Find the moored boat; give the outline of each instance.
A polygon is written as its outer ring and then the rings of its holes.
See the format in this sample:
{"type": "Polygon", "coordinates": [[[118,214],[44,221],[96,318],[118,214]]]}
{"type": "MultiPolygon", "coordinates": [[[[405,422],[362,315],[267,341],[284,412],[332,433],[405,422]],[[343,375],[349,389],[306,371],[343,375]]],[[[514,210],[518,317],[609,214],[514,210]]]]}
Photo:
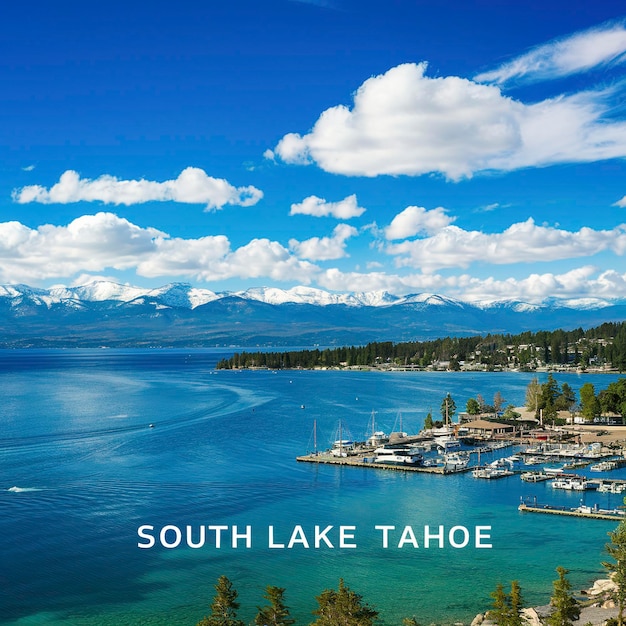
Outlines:
{"type": "Polygon", "coordinates": [[[521,480],[527,482],[539,482],[549,480],[551,477],[543,472],[523,472],[520,476],[521,480]]]}
{"type": "Polygon", "coordinates": [[[444,469],[448,471],[458,471],[466,468],[469,463],[470,458],[469,454],[460,452],[452,452],[444,455],[444,469]]]}
{"type": "Polygon", "coordinates": [[[483,468],[478,468],[472,471],[472,475],[476,478],[487,479],[496,479],[505,477],[510,476],[515,473],[503,467],[498,467],[488,466],[483,468]]]}
{"type": "Polygon", "coordinates": [[[589,490],[597,488],[596,484],[589,481],[582,477],[560,477],[552,481],[552,488],[559,489],[581,491],[589,490]]]}
{"type": "Polygon", "coordinates": [[[618,463],[615,461],[605,460],[590,466],[590,471],[599,472],[606,471],[610,471],[615,469],[618,467],[618,463]]]}
{"type": "Polygon", "coordinates": [[[383,446],[378,448],[374,451],[375,457],[373,462],[378,463],[396,465],[421,465],[423,461],[423,456],[414,449],[407,447],[387,447],[383,446]]]}
{"type": "Polygon", "coordinates": [[[614,494],[623,493],[626,489],[626,483],[606,482],[601,482],[597,488],[598,492],[603,493],[610,493],[614,494]]]}

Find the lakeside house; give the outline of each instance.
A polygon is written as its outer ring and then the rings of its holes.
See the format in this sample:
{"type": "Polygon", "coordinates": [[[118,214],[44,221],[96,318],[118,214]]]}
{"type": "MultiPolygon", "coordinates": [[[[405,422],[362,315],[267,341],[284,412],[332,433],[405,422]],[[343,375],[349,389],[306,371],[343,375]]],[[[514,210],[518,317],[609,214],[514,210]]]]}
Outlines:
{"type": "Polygon", "coordinates": [[[513,425],[497,422],[478,419],[467,422],[462,426],[470,436],[478,436],[483,438],[492,439],[505,437],[514,435],[515,429],[513,425]]]}

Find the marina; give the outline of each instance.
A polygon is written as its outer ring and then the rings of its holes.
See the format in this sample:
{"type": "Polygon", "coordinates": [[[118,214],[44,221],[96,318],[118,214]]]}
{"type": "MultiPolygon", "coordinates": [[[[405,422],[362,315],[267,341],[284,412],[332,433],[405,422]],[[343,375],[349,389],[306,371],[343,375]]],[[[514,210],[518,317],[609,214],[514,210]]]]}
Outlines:
{"type": "Polygon", "coordinates": [[[373,458],[360,455],[355,456],[339,457],[323,453],[313,454],[295,457],[298,462],[348,466],[382,470],[393,470],[407,472],[417,472],[442,475],[445,474],[469,471],[469,467],[451,469],[441,465],[416,465],[408,463],[399,464],[386,461],[376,462],[373,458]]]}

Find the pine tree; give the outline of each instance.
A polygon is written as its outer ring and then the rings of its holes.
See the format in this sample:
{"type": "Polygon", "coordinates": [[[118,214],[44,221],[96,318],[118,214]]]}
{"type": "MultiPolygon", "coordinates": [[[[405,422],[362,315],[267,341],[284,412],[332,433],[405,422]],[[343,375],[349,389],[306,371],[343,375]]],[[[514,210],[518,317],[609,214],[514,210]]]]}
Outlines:
{"type": "Polygon", "coordinates": [[[579,393],[581,401],[581,408],[583,417],[587,420],[591,421],[595,417],[599,416],[601,412],[600,402],[595,394],[595,389],[593,384],[587,382],[581,386],[579,393]]]}
{"type": "Polygon", "coordinates": [[[258,607],[258,612],[254,622],[255,626],[286,626],[295,624],[295,620],[290,617],[289,611],[284,602],[284,597],[285,589],[283,588],[268,585],[264,596],[269,602],[269,606],[263,607],[258,607]]]}
{"type": "Polygon", "coordinates": [[[511,582],[510,605],[511,611],[509,624],[512,626],[522,626],[523,622],[521,615],[521,612],[523,608],[523,602],[521,592],[521,588],[518,581],[516,580],[511,582]]]}
{"type": "Polygon", "coordinates": [[[445,424],[447,425],[452,418],[456,411],[456,404],[449,392],[442,401],[440,411],[445,424]]]}
{"type": "Polygon", "coordinates": [[[603,566],[611,573],[612,580],[616,584],[615,599],[618,609],[618,613],[617,620],[618,626],[623,626],[624,622],[624,610],[626,607],[626,522],[621,522],[615,530],[608,534],[611,540],[611,544],[606,544],[606,550],[610,557],[616,562],[603,562],[603,566]]]}
{"type": "Polygon", "coordinates": [[[499,625],[503,626],[507,624],[509,613],[509,609],[508,598],[503,586],[502,583],[498,583],[494,592],[490,594],[493,599],[493,607],[491,611],[489,611],[489,619],[499,625]]]}
{"type": "Polygon", "coordinates": [[[338,591],[330,590],[323,591],[316,599],[319,606],[313,613],[319,617],[311,626],[371,626],[375,623],[378,616],[378,612],[362,601],[362,597],[347,587],[340,578],[338,591]]]}
{"type": "Polygon", "coordinates": [[[231,582],[226,576],[222,575],[219,578],[215,586],[216,594],[211,605],[211,614],[198,622],[197,626],[245,626],[244,622],[236,618],[236,612],[239,608],[239,604],[236,600],[238,593],[233,587],[231,582]]]}
{"type": "Polygon", "coordinates": [[[493,599],[493,608],[489,613],[489,619],[500,626],[522,626],[522,620],[521,616],[522,604],[521,588],[518,581],[512,581],[510,595],[505,592],[502,584],[498,583],[495,591],[490,594],[493,599]]]}
{"type": "Polygon", "coordinates": [[[470,415],[478,415],[480,412],[480,406],[477,400],[473,398],[468,398],[466,405],[466,412],[470,415]]]}
{"type": "Polygon", "coordinates": [[[569,591],[572,586],[566,576],[569,571],[560,566],[555,569],[559,573],[559,578],[553,582],[554,592],[550,602],[554,609],[551,615],[547,618],[546,623],[549,626],[572,626],[572,621],[578,619],[580,612],[580,607],[569,591]]]}

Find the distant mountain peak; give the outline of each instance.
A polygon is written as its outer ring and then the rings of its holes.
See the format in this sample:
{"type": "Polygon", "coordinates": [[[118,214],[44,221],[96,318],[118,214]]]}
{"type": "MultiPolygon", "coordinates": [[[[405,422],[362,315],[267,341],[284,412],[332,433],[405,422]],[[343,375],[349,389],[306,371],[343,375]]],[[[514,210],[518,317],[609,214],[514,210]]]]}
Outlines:
{"type": "Polygon", "coordinates": [[[546,308],[565,308],[589,310],[610,307],[612,303],[600,298],[547,299],[542,305],[512,300],[480,301],[463,301],[439,294],[427,292],[416,293],[403,296],[396,296],[384,290],[348,293],[333,293],[319,288],[301,285],[285,289],[277,287],[258,287],[236,292],[214,292],[210,290],[194,287],[188,283],[174,282],[155,288],[142,288],[104,280],[96,280],[83,285],[71,287],[58,286],[47,289],[31,287],[23,284],[0,285],[0,298],[28,297],[49,305],[70,300],[89,302],[113,301],[127,303],[143,298],[158,300],[161,305],[189,309],[226,297],[235,297],[245,300],[257,301],[272,305],[293,304],[303,304],[319,306],[340,305],[355,307],[383,307],[407,304],[441,307],[445,306],[460,308],[470,306],[485,309],[506,308],[521,312],[531,312],[546,308]]]}
{"type": "Polygon", "coordinates": [[[236,292],[215,292],[176,282],[156,288],[141,288],[99,279],[81,286],[44,289],[20,285],[0,285],[0,347],[58,346],[109,346],[302,345],[355,345],[375,341],[403,341],[457,335],[469,335],[591,327],[604,323],[626,319],[626,306],[591,298],[534,304],[517,301],[466,302],[433,293],[418,293],[400,297],[384,291],[353,293],[333,293],[311,286],[298,286],[287,289],[263,287],[236,292]]]}

